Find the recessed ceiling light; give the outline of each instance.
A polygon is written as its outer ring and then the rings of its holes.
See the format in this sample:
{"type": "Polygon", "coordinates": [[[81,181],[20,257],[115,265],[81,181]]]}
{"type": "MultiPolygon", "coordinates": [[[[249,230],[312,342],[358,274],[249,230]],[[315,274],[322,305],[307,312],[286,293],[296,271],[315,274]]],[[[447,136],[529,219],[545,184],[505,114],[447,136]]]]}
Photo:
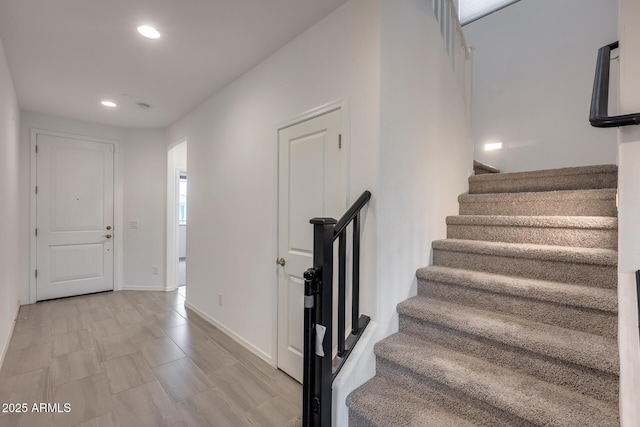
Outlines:
{"type": "Polygon", "coordinates": [[[106,101],[101,101],[101,104],[104,106],[113,108],[118,106],[117,105],[117,104],[111,101],[108,101],[104,100],[106,101]]]}
{"type": "Polygon", "coordinates": [[[155,39],[160,38],[160,33],[154,28],[150,26],[145,25],[137,27],[137,31],[142,35],[149,38],[155,39]]]}

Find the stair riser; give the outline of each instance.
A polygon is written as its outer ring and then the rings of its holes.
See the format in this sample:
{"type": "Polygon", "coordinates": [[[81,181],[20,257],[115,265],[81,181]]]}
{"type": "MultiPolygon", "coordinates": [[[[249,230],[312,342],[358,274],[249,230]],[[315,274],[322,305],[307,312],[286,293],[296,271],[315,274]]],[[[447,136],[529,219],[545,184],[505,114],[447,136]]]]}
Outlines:
{"type": "Polygon", "coordinates": [[[617,315],[613,313],[558,304],[542,301],[491,292],[466,286],[430,281],[418,280],[418,291],[419,295],[484,310],[514,315],[533,321],[613,338],[617,337],[617,315]]]}
{"type": "Polygon", "coordinates": [[[434,379],[415,374],[384,358],[376,357],[376,369],[377,375],[387,378],[404,387],[416,395],[434,402],[445,408],[452,413],[470,420],[479,426],[490,427],[535,427],[535,425],[514,415],[494,407],[486,402],[472,397],[467,394],[436,381],[434,379]]]}
{"type": "Polygon", "coordinates": [[[475,225],[449,224],[447,228],[447,238],[453,239],[513,243],[520,243],[550,245],[577,247],[611,249],[617,249],[617,229],[597,229],[549,228],[485,225],[475,225]]]}
{"type": "Polygon", "coordinates": [[[501,256],[448,251],[433,249],[433,265],[472,270],[505,275],[543,280],[548,280],[560,282],[607,288],[615,288],[617,284],[617,270],[615,266],[609,266],[560,262],[549,260],[505,257],[501,256]]]}
{"type": "Polygon", "coordinates": [[[609,173],[582,174],[567,176],[545,176],[547,177],[534,176],[530,178],[510,180],[500,179],[470,180],[469,185],[469,193],[474,194],[499,193],[533,192],[566,190],[593,189],[617,188],[617,172],[611,172],[609,173]]]}
{"type": "Polygon", "coordinates": [[[546,356],[452,329],[433,323],[424,321],[400,314],[400,331],[426,340],[426,346],[430,342],[476,357],[481,358],[497,365],[559,385],[598,399],[615,403],[618,397],[618,376],[546,356]]]}
{"type": "Polygon", "coordinates": [[[507,197],[503,200],[493,200],[488,201],[459,199],[459,215],[493,215],[534,216],[598,216],[613,217],[617,216],[617,211],[614,198],[610,199],[585,199],[551,200],[541,203],[537,200],[511,200],[507,197]]]}

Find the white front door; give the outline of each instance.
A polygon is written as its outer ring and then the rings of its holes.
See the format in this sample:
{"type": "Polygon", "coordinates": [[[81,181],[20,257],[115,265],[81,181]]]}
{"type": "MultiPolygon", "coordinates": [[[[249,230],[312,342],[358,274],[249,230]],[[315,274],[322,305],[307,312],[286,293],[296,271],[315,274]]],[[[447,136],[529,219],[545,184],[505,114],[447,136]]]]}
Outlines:
{"type": "Polygon", "coordinates": [[[304,271],[312,266],[313,250],[313,227],[309,222],[312,217],[340,217],[346,209],[346,150],[340,146],[341,110],[338,109],[279,131],[279,179],[278,184],[279,218],[278,255],[286,264],[278,267],[278,367],[297,380],[302,381],[303,363],[304,271]]]}
{"type": "Polygon", "coordinates": [[[114,218],[113,194],[114,144],[104,143],[37,133],[37,194],[36,198],[37,224],[37,275],[36,284],[38,301],[42,300],[112,290],[113,286],[114,218]]]}

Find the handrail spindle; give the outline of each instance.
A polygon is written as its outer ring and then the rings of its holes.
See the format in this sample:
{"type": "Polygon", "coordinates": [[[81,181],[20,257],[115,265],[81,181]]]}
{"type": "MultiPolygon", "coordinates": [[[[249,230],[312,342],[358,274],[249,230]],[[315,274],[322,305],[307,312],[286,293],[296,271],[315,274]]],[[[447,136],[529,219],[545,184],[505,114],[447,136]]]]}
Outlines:
{"type": "Polygon", "coordinates": [[[349,356],[370,320],[368,316],[359,316],[359,300],[360,212],[370,199],[371,193],[366,190],[337,222],[334,218],[313,218],[310,222],[314,225],[313,266],[304,273],[305,285],[304,310],[304,331],[303,412],[302,426],[307,427],[327,427],[331,425],[332,394],[332,382],[349,356]],[[351,334],[346,339],[346,297],[347,226],[353,222],[352,299],[352,317],[351,334]],[[338,358],[334,366],[332,342],[333,330],[333,243],[338,238],[338,358]]]}

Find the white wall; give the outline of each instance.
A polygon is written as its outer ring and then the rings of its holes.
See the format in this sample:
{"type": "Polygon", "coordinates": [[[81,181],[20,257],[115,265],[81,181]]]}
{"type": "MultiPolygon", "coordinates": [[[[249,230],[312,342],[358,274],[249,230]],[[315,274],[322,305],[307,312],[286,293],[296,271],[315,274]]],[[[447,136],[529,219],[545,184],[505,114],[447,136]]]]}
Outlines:
{"type": "MultiPolygon", "coordinates": [[[[164,130],[131,130],[23,111],[20,122],[20,207],[21,217],[20,234],[22,244],[20,254],[27,263],[21,267],[27,283],[30,277],[29,264],[29,241],[31,234],[28,215],[31,194],[30,187],[30,129],[37,129],[111,140],[119,144],[116,154],[115,192],[116,204],[116,223],[113,230],[116,241],[116,287],[164,289],[165,253],[164,247],[165,213],[166,150],[164,130]],[[132,230],[128,227],[133,219],[139,222],[139,230],[132,230]],[[153,267],[158,267],[158,275],[153,274],[153,267]]],[[[23,286],[21,300],[29,301],[28,284],[23,286]]]]}
{"type": "Polygon", "coordinates": [[[19,228],[21,213],[19,209],[20,175],[19,148],[19,111],[12,79],[6,60],[3,46],[0,40],[0,195],[0,350],[0,367],[2,363],[11,337],[17,308],[22,296],[22,289],[27,281],[24,271],[26,267],[20,251],[24,244],[19,233],[19,228]]]}
{"type": "Polygon", "coordinates": [[[164,130],[136,130],[130,129],[125,131],[123,149],[124,153],[123,196],[123,240],[124,246],[123,289],[145,289],[164,290],[165,280],[166,180],[167,153],[164,130]],[[138,229],[132,229],[130,224],[134,221],[138,223],[138,229]]]}
{"type": "MultiPolygon", "coordinates": [[[[619,329],[618,334],[621,364],[620,381],[621,423],[623,427],[634,427],[640,425],[640,344],[638,325],[638,310],[634,272],[640,269],[640,224],[637,219],[640,208],[640,129],[637,125],[619,129],[619,273],[618,293],[619,303],[619,329]]],[[[636,0],[620,0],[619,7],[620,73],[620,114],[640,113],[640,84],[637,79],[640,74],[640,56],[638,48],[640,44],[640,3],[636,0]]]]}
{"type": "Polygon", "coordinates": [[[472,145],[470,125],[461,93],[454,78],[436,20],[428,2],[412,0],[382,0],[380,12],[381,28],[381,45],[380,148],[378,186],[378,295],[377,318],[380,336],[385,336],[399,329],[395,304],[417,294],[417,285],[415,275],[416,269],[430,264],[432,240],[446,238],[445,216],[458,214],[457,196],[468,190],[467,177],[472,165],[472,145]]]}
{"type": "Polygon", "coordinates": [[[591,0],[524,0],[464,27],[466,41],[475,47],[473,58],[473,74],[472,117],[476,159],[495,166],[504,171],[520,171],[583,165],[616,163],[616,131],[612,129],[598,129],[590,126],[588,119],[597,51],[601,47],[617,40],[617,5],[615,1],[591,0]],[[483,152],[484,143],[502,141],[505,147],[502,151],[483,152]]]}
{"type": "MultiPolygon", "coordinates": [[[[187,301],[266,360],[275,358],[276,256],[277,157],[276,131],[279,124],[323,104],[348,98],[344,134],[345,143],[349,144],[351,165],[350,188],[351,202],[364,191],[375,187],[378,137],[378,40],[377,3],[369,0],[352,0],[201,105],[168,129],[168,141],[188,140],[189,191],[188,264],[189,289],[187,301]],[[224,306],[217,305],[218,293],[223,293],[224,306]]],[[[374,201],[365,218],[362,243],[364,312],[372,313],[374,309],[375,269],[375,190],[374,201]]]]}

